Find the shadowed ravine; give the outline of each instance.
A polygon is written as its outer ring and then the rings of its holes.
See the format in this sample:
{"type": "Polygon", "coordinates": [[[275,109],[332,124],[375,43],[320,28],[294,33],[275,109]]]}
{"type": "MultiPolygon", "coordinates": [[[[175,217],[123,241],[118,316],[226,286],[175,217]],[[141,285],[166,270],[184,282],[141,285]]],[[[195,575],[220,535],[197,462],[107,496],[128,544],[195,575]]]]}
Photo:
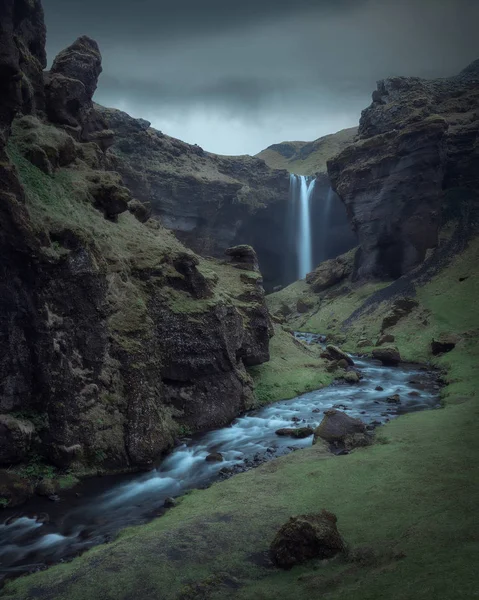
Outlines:
{"type": "MultiPolygon", "coordinates": [[[[416,365],[401,365],[395,368],[387,368],[370,359],[356,358],[354,362],[364,377],[359,384],[337,384],[253,411],[235,420],[230,426],[196,436],[179,445],[156,469],[145,474],[91,479],[67,494],[57,504],[45,499],[36,499],[25,507],[23,511],[11,511],[4,525],[0,526],[1,548],[1,575],[9,577],[43,568],[48,565],[73,556],[92,546],[111,540],[113,535],[126,526],[142,523],[162,514],[165,498],[183,494],[189,490],[207,486],[214,481],[248,469],[281,455],[311,445],[312,437],[297,439],[276,436],[276,430],[287,427],[304,426],[316,427],[322,420],[324,411],[333,407],[343,410],[353,417],[362,419],[371,429],[403,413],[438,407],[438,386],[436,374],[416,365]],[[208,462],[204,459],[212,452],[221,452],[224,462],[208,462]],[[386,399],[393,394],[400,394],[401,404],[391,405],[386,399]]],[[[305,342],[316,343],[320,337],[309,334],[298,334],[305,342]]]]}

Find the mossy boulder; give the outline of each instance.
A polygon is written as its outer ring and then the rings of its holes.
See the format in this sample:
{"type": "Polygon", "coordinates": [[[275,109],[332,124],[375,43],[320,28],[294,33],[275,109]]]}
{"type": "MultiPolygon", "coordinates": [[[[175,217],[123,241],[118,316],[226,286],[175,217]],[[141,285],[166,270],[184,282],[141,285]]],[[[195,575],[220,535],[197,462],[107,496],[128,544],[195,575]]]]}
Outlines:
{"type": "Polygon", "coordinates": [[[395,336],[391,334],[382,334],[378,339],[376,343],[377,348],[378,347],[383,345],[386,344],[394,343],[395,341],[395,336]]]}
{"type": "Polygon", "coordinates": [[[323,509],[320,514],[308,514],[292,517],[279,530],[270,547],[270,557],[274,564],[280,568],[288,570],[313,558],[322,559],[329,559],[341,552],[345,552],[347,547],[337,528],[337,519],[335,515],[323,509]]]}
{"type": "Polygon", "coordinates": [[[323,291],[339,283],[351,274],[353,269],[355,251],[351,251],[334,259],[324,261],[312,272],[307,275],[306,282],[310,285],[313,292],[318,293],[323,291]]]}
{"type": "Polygon", "coordinates": [[[279,429],[275,432],[277,436],[290,437],[300,439],[306,438],[314,434],[314,430],[310,427],[302,427],[300,428],[283,428],[279,429]]]}
{"type": "Polygon", "coordinates": [[[296,305],[297,312],[301,314],[305,313],[309,311],[314,307],[315,303],[315,302],[314,298],[303,296],[298,299],[296,305]]]}
{"type": "Polygon", "coordinates": [[[366,426],[361,420],[353,418],[341,411],[332,409],[326,411],[323,420],[314,432],[314,437],[313,444],[315,444],[321,439],[331,443],[338,442],[343,443],[346,437],[353,434],[366,432],[366,426]]]}
{"type": "Polygon", "coordinates": [[[342,377],[343,380],[347,383],[352,384],[356,384],[360,383],[360,378],[359,374],[355,371],[347,371],[342,377]]]}
{"type": "Polygon", "coordinates": [[[333,360],[338,360],[338,361],[342,360],[346,361],[348,365],[353,366],[354,362],[352,358],[345,352],[338,347],[331,344],[326,346],[326,352],[330,355],[333,360]]]}
{"type": "Polygon", "coordinates": [[[4,470],[0,470],[0,499],[3,500],[0,506],[2,505],[10,507],[14,507],[22,504],[33,495],[33,487],[29,481],[18,475],[12,472],[4,470]]]}
{"type": "Polygon", "coordinates": [[[401,361],[401,357],[398,349],[395,347],[390,346],[390,347],[375,348],[372,353],[373,358],[381,361],[384,366],[397,366],[401,361]]]}

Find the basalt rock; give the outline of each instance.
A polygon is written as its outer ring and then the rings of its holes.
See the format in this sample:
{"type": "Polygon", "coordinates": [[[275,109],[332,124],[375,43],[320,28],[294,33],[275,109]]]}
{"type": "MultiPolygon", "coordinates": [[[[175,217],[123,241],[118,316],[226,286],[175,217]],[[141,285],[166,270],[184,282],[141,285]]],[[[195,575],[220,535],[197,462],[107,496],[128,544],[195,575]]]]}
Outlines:
{"type": "Polygon", "coordinates": [[[279,436],[286,437],[290,437],[294,438],[299,439],[305,438],[313,435],[314,431],[311,427],[302,427],[300,428],[286,428],[278,429],[275,433],[279,436]]]}
{"type": "Polygon", "coordinates": [[[335,360],[342,360],[347,361],[348,365],[353,366],[354,362],[352,358],[345,352],[336,346],[331,344],[326,347],[327,353],[335,360]]]}
{"type": "Polygon", "coordinates": [[[312,272],[307,275],[306,282],[310,285],[313,292],[318,293],[323,291],[339,283],[349,276],[353,273],[355,251],[351,251],[334,259],[328,260],[323,262],[312,272]]]}
{"type": "Polygon", "coordinates": [[[93,106],[92,98],[97,86],[99,77],[102,71],[101,56],[98,44],[88,36],[81,36],[73,44],[58,54],[53,63],[51,70],[45,74],[46,109],[49,120],[54,123],[62,126],[76,139],[82,141],[95,141],[105,150],[114,140],[114,133],[108,129],[107,122],[93,106]]]}
{"type": "Polygon", "coordinates": [[[274,564],[280,568],[288,570],[313,558],[322,559],[329,559],[341,552],[345,552],[347,547],[337,528],[337,519],[335,515],[323,509],[321,513],[302,515],[290,518],[288,522],[281,527],[270,547],[270,555],[274,564]]]}
{"type": "Polygon", "coordinates": [[[325,412],[325,415],[321,423],[316,429],[314,433],[314,438],[313,445],[320,438],[328,442],[344,442],[346,436],[358,433],[365,433],[366,429],[366,425],[362,421],[353,418],[343,412],[333,409],[325,412]]]}
{"type": "Polygon", "coordinates": [[[397,348],[393,347],[382,347],[373,349],[372,355],[374,359],[381,361],[383,365],[388,366],[394,366],[398,365],[401,361],[401,357],[399,352],[397,348]]]}
{"type": "Polygon", "coordinates": [[[354,279],[376,278],[396,279],[409,272],[425,259],[427,251],[437,246],[439,229],[444,222],[462,217],[466,232],[475,219],[465,216],[477,204],[479,150],[476,143],[479,130],[479,60],[455,77],[429,81],[412,77],[396,77],[379,82],[371,105],[362,113],[358,139],[328,162],[328,172],[334,188],[344,202],[352,224],[358,236],[360,247],[355,264],[354,279]]]}

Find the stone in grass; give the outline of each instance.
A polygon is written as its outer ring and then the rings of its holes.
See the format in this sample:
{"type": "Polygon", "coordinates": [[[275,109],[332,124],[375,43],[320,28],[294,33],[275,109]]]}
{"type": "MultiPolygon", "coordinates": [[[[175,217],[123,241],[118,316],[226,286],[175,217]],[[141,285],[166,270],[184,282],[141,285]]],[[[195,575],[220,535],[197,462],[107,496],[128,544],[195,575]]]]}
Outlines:
{"type": "Polygon", "coordinates": [[[461,339],[459,335],[453,334],[441,333],[437,339],[433,339],[431,343],[431,350],[433,355],[437,355],[449,352],[453,350],[457,344],[461,339]]]}
{"type": "Polygon", "coordinates": [[[323,509],[320,514],[308,514],[292,517],[279,530],[270,546],[270,556],[273,563],[280,568],[288,570],[311,559],[329,559],[340,553],[347,551],[347,546],[337,528],[337,519],[335,515],[323,509]]]}
{"type": "Polygon", "coordinates": [[[369,347],[373,345],[372,341],[369,339],[360,339],[357,344],[357,348],[360,348],[369,347]]]}
{"type": "Polygon", "coordinates": [[[394,366],[398,365],[401,361],[401,357],[399,351],[396,347],[384,347],[382,348],[375,348],[372,353],[374,359],[381,361],[383,365],[388,366],[394,366]]]}
{"type": "Polygon", "coordinates": [[[302,439],[310,436],[314,434],[314,430],[310,427],[303,427],[299,428],[283,428],[279,429],[275,432],[277,436],[292,437],[298,439],[302,439]]]}
{"type": "Polygon", "coordinates": [[[391,343],[395,342],[395,336],[391,334],[384,334],[379,337],[379,338],[376,343],[376,346],[381,346],[384,344],[391,343]]]}
{"type": "Polygon", "coordinates": [[[323,420],[314,432],[314,437],[313,444],[317,443],[320,438],[328,442],[339,442],[344,443],[345,438],[356,433],[365,433],[366,429],[366,425],[361,420],[353,418],[343,412],[334,409],[326,411],[323,420]]]}
{"type": "Polygon", "coordinates": [[[218,452],[214,452],[207,455],[205,459],[206,462],[223,462],[224,459],[222,454],[218,452]]]}

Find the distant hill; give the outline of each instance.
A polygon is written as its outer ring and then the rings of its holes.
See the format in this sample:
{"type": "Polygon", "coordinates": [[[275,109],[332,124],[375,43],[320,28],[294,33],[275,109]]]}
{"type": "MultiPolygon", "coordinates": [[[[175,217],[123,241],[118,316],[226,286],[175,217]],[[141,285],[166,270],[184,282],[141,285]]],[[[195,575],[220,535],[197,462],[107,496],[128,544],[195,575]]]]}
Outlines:
{"type": "Polygon", "coordinates": [[[311,175],[319,173],[326,173],[327,169],[326,164],[327,160],[333,156],[341,152],[345,147],[353,142],[358,130],[356,126],[320,138],[312,142],[304,142],[296,141],[279,143],[270,146],[256,155],[259,158],[263,159],[269,167],[277,169],[285,169],[292,173],[303,175],[311,175]]]}

